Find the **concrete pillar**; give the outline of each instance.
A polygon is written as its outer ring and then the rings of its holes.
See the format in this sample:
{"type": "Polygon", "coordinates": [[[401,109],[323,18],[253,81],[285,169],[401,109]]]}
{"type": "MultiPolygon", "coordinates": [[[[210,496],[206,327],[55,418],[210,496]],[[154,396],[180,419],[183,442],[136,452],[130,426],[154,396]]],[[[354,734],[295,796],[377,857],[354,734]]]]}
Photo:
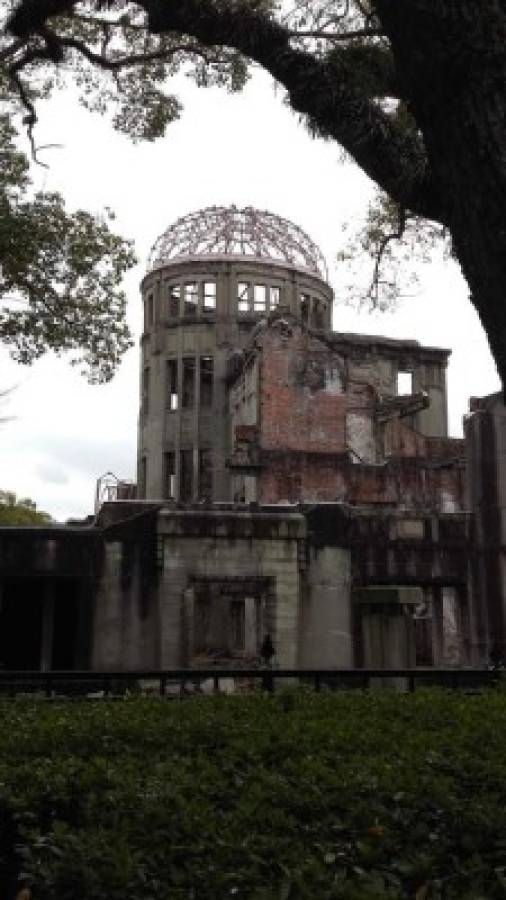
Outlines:
{"type": "Polygon", "coordinates": [[[49,580],[45,586],[43,602],[41,643],[40,666],[41,671],[50,671],[52,667],[53,641],[54,631],[54,583],[49,580]]]}
{"type": "Polygon", "coordinates": [[[254,597],[246,597],[244,603],[245,601],[245,652],[247,656],[255,656],[258,654],[257,639],[257,622],[256,601],[254,597]]]}

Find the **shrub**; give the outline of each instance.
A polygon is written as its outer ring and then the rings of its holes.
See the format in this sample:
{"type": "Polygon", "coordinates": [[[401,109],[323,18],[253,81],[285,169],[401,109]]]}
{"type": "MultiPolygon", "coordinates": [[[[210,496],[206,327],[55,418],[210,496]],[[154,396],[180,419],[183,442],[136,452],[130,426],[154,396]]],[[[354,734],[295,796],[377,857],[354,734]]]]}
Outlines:
{"type": "Polygon", "coordinates": [[[31,882],[34,900],[225,900],[321,900],[399,900],[471,900],[504,898],[506,890],[506,766],[505,754],[506,696],[499,692],[470,695],[432,690],[409,695],[387,692],[320,694],[294,690],[274,696],[197,697],[180,702],[138,698],[90,703],[22,699],[0,703],[3,726],[0,741],[0,897],[7,897],[14,871],[31,882]]]}

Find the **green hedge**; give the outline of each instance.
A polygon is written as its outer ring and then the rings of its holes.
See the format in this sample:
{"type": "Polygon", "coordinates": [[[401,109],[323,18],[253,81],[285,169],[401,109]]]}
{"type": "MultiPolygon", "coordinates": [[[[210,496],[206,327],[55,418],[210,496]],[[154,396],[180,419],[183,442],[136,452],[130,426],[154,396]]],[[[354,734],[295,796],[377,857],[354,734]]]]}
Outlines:
{"type": "Polygon", "coordinates": [[[17,876],[29,880],[35,900],[281,900],[339,898],[343,900],[377,900],[391,898],[486,900],[506,897],[506,696],[498,691],[475,696],[434,690],[405,695],[387,691],[322,694],[292,690],[274,696],[200,697],[186,700],[132,699],[91,703],[20,700],[0,703],[0,899],[8,898],[17,876]]]}

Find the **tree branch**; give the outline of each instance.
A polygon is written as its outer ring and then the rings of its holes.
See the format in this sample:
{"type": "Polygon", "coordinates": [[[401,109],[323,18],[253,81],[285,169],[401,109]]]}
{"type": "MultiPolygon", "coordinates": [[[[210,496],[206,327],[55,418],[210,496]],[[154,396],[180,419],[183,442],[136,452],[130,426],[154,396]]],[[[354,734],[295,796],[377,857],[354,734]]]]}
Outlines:
{"type": "Polygon", "coordinates": [[[220,10],[209,0],[136,0],[148,15],[149,30],[153,33],[175,31],[190,34],[204,44],[232,46],[262,66],[287,89],[293,110],[307,116],[320,134],[336,139],[371,178],[397,202],[419,214],[439,221],[444,217],[439,195],[432,184],[425,149],[419,135],[407,132],[384,112],[363,92],[343,80],[339,64],[339,51],[335,49],[331,57],[321,59],[303,50],[292,48],[287,30],[272,19],[254,9],[245,8],[220,10]]]}
{"type": "Polygon", "coordinates": [[[25,42],[24,40],[14,40],[11,44],[4,48],[0,52],[0,62],[4,62],[11,56],[24,46],[25,42]]]}
{"type": "Polygon", "coordinates": [[[371,298],[373,307],[376,307],[378,303],[380,279],[380,270],[384,255],[387,248],[390,243],[395,240],[401,240],[405,231],[407,219],[407,214],[405,209],[400,207],[398,213],[398,224],[395,230],[384,235],[379,243],[377,251],[375,255],[375,260],[371,284],[368,293],[371,298]]]}
{"type": "Polygon", "coordinates": [[[93,25],[103,26],[111,28],[118,28],[128,30],[144,32],[145,34],[146,29],[145,25],[138,24],[130,21],[127,23],[119,19],[116,20],[103,18],[99,16],[88,16],[84,14],[72,13],[72,19],[88,24],[93,25]]]}
{"type": "Polygon", "coordinates": [[[44,168],[48,168],[47,164],[40,161],[37,156],[37,150],[33,133],[34,127],[37,121],[37,117],[34,105],[17,71],[13,68],[9,74],[14,87],[18,94],[21,102],[25,108],[26,114],[23,118],[23,124],[26,125],[28,138],[30,144],[31,154],[33,161],[44,168]]]}
{"type": "Polygon", "coordinates": [[[331,32],[324,30],[311,30],[303,31],[294,29],[287,32],[292,39],[297,38],[307,38],[324,39],[333,42],[343,42],[357,38],[378,37],[384,36],[384,32],[379,29],[369,28],[365,28],[352,31],[344,32],[331,32]]]}
{"type": "MultiPolygon", "coordinates": [[[[426,152],[421,138],[415,133],[408,133],[373,102],[367,94],[344,78],[338,49],[334,48],[331,55],[320,59],[304,50],[292,47],[289,30],[259,10],[245,5],[220,7],[210,0],[135,0],[147,14],[149,31],[153,34],[169,32],[190,35],[205,46],[230,46],[263,67],[287,89],[292,109],[306,116],[312,125],[321,135],[337,140],[368,175],[398,203],[423,216],[442,222],[444,215],[439,195],[432,183],[426,152]]],[[[76,0],[21,0],[9,23],[10,30],[17,38],[23,38],[37,31],[41,32],[48,17],[72,12],[76,0]]]]}
{"type": "Polygon", "coordinates": [[[196,49],[186,44],[175,45],[169,49],[166,49],[139,54],[128,55],[112,59],[108,58],[104,55],[92,52],[83,41],[73,38],[59,37],[58,39],[62,47],[74,49],[80,53],[91,63],[101,68],[111,71],[116,71],[123,68],[151,62],[159,60],[165,60],[176,53],[184,51],[189,52],[195,52],[196,49]]]}

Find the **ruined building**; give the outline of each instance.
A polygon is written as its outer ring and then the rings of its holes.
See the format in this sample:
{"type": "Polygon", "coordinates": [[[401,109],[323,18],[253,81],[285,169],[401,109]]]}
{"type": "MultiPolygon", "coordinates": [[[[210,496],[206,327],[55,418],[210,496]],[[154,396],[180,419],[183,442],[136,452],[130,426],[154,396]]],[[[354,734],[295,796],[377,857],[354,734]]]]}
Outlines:
{"type": "Polygon", "coordinates": [[[6,667],[125,669],[256,663],[264,636],[271,635],[280,667],[484,665],[492,644],[505,645],[504,598],[504,408],[499,397],[473,401],[465,441],[447,437],[446,370],[449,351],[400,340],[331,331],[333,297],[321,252],[301,229],[267,212],[210,208],[178,220],[155,244],[141,289],[145,317],[142,339],[137,496],[120,484],[114,502],[103,503],[93,525],[27,529],[0,529],[0,663],[6,667]],[[29,614],[33,626],[29,643],[21,649],[15,640],[29,614]]]}

